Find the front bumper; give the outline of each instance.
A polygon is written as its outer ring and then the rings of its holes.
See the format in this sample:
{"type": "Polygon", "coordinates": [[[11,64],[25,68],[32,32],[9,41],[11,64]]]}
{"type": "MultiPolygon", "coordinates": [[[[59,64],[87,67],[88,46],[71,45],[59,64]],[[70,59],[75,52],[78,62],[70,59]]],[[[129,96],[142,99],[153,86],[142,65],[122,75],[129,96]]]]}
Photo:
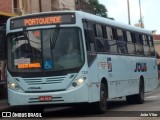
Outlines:
{"type": "Polygon", "coordinates": [[[83,85],[77,88],[69,90],[64,91],[52,92],[35,93],[22,93],[11,90],[13,89],[8,88],[8,98],[9,104],[12,106],[23,105],[27,105],[44,104],[58,104],[75,103],[88,102],[89,100],[88,89],[88,85],[86,84],[83,85]],[[39,100],[39,96],[52,96],[52,100],[48,101],[41,101],[39,100]]]}

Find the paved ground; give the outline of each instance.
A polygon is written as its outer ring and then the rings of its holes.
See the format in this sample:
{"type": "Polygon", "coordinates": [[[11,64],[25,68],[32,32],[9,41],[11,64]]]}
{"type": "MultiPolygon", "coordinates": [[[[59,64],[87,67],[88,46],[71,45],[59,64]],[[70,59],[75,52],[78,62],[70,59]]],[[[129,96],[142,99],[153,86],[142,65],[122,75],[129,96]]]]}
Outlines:
{"type": "MultiPolygon", "coordinates": [[[[0,102],[0,111],[2,111],[9,108],[10,106],[8,104],[7,99],[2,98],[4,99],[2,99],[1,97],[0,102]]],[[[159,81],[159,87],[160,85],[160,79],[159,81]]]]}

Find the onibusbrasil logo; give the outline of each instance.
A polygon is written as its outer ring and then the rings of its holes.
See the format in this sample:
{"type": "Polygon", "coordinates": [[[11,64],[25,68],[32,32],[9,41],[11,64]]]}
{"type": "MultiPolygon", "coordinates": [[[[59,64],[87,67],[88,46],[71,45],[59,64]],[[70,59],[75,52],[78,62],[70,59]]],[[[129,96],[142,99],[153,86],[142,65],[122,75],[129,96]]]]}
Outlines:
{"type": "Polygon", "coordinates": [[[38,118],[42,117],[42,114],[40,113],[23,113],[9,112],[2,112],[2,117],[5,118],[13,118],[11,117],[16,118],[16,117],[21,118],[36,118],[34,117],[38,118]]]}

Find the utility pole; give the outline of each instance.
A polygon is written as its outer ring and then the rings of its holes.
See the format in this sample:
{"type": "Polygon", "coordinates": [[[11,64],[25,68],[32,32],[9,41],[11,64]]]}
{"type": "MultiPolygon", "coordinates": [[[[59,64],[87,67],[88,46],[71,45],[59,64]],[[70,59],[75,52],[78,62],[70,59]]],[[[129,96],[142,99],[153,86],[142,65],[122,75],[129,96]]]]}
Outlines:
{"type": "Polygon", "coordinates": [[[131,25],[130,16],[130,9],[129,0],[127,0],[128,12],[128,24],[131,25]]]}
{"type": "Polygon", "coordinates": [[[141,1],[139,0],[139,4],[140,14],[140,25],[142,29],[143,25],[141,10],[141,1]]]}
{"type": "Polygon", "coordinates": [[[39,12],[42,12],[42,5],[41,0],[39,0],[39,12]]]}

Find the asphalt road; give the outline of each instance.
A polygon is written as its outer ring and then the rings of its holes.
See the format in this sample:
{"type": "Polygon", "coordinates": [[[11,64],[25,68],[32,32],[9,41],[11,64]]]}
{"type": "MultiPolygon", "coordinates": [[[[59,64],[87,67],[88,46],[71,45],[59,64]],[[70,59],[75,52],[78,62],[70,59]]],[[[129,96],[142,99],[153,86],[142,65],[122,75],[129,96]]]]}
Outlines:
{"type": "MultiPolygon", "coordinates": [[[[69,119],[78,120],[121,120],[160,120],[160,87],[153,91],[145,94],[145,100],[144,104],[137,104],[131,105],[126,102],[125,98],[119,99],[108,100],[108,109],[106,113],[104,114],[98,114],[93,111],[86,106],[70,107],[62,107],[46,108],[44,113],[42,116],[43,119],[64,120],[71,120],[69,119]]],[[[20,113],[22,109],[24,110],[25,108],[13,108],[9,110],[6,110],[10,112],[20,113]]],[[[17,117],[13,119],[23,119],[21,118],[17,118],[17,117]]],[[[29,119],[34,119],[35,120],[35,118],[31,118],[29,119]]],[[[1,119],[5,119],[7,118],[3,118],[1,119]]],[[[41,118],[37,118],[38,120],[41,118]]]]}

